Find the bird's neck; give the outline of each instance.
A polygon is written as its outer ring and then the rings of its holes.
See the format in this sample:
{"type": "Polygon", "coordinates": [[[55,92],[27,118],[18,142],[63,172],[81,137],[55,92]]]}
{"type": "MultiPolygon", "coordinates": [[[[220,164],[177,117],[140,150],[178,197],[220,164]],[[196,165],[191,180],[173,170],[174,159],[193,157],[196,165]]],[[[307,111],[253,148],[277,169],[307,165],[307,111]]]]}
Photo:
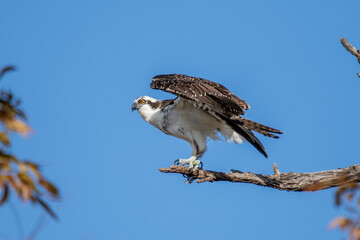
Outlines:
{"type": "Polygon", "coordinates": [[[163,114],[161,110],[159,109],[155,109],[148,105],[144,106],[142,106],[138,111],[141,116],[144,120],[157,127],[157,123],[161,122],[161,119],[163,114]]]}

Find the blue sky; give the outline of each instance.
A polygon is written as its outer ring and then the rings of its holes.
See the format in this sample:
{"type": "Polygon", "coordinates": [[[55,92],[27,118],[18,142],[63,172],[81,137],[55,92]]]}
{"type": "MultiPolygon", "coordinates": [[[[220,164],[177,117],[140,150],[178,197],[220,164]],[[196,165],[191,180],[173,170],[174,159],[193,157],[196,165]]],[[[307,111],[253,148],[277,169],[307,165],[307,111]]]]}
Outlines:
{"type": "MultiPolygon", "coordinates": [[[[182,1],[92,1],[78,0],[44,1],[1,1],[0,6],[0,66],[15,64],[19,71],[5,75],[0,88],[10,89],[23,100],[23,107],[35,132],[28,141],[15,136],[12,151],[23,159],[30,159],[41,164],[44,173],[61,189],[62,201],[52,204],[60,219],[59,223],[49,220],[36,239],[85,239],[266,239],[340,239],[342,233],[327,230],[327,224],[342,212],[334,206],[334,189],[312,193],[291,193],[245,184],[220,183],[184,184],[185,180],[181,175],[169,175],[160,173],[157,168],[170,166],[176,158],[189,157],[191,150],[187,142],[165,135],[143,121],[139,115],[131,112],[132,100],[145,94],[160,99],[172,98],[173,95],[149,89],[151,78],[158,74],[179,73],[206,78],[221,83],[250,104],[251,108],[247,113],[248,118],[282,130],[286,133],[278,140],[260,137],[270,157],[266,160],[249,144],[237,145],[224,142],[209,142],[209,148],[203,159],[205,169],[220,171],[235,169],[264,174],[272,174],[272,165],[275,161],[282,172],[310,172],[337,168],[357,164],[360,156],[357,146],[360,129],[356,127],[360,112],[357,106],[360,87],[358,62],[340,44],[340,37],[345,37],[356,46],[360,47],[358,24],[359,1],[214,1],[208,0],[182,1]]],[[[26,234],[30,232],[42,212],[41,208],[23,204],[12,198],[14,206],[19,210],[26,234]]],[[[0,208],[0,239],[5,235],[18,240],[18,232],[9,206],[0,208]]]]}

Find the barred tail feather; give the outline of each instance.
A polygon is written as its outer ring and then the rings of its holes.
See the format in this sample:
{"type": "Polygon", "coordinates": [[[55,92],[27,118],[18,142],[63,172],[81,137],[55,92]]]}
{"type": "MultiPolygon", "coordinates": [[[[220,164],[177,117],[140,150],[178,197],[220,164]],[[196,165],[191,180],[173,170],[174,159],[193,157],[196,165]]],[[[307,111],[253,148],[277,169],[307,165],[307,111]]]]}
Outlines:
{"type": "Polygon", "coordinates": [[[275,138],[279,138],[279,136],[275,135],[276,134],[283,134],[283,132],[277,129],[269,127],[253,121],[240,117],[235,118],[237,119],[233,119],[235,122],[242,126],[246,128],[257,132],[265,136],[275,138]],[[275,134],[271,134],[274,133],[276,133],[275,134]]]}

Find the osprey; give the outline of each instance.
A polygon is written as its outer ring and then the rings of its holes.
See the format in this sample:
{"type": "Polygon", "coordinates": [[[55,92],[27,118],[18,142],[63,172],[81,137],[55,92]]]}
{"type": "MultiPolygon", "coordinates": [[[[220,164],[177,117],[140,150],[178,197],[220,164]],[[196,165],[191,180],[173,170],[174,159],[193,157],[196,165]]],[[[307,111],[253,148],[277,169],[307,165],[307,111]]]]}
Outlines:
{"type": "Polygon", "coordinates": [[[187,159],[179,159],[174,162],[179,164],[188,165],[192,169],[200,165],[200,159],[206,150],[206,143],[208,138],[219,140],[218,132],[222,134],[228,142],[231,141],[239,144],[246,140],[267,158],[268,156],[265,151],[264,147],[252,131],[257,132],[267,137],[278,138],[277,134],[282,134],[282,131],[255,122],[242,117],[250,107],[246,102],[235,95],[222,85],[205,79],[178,74],[156,75],[152,80],[150,87],[154,89],[159,89],[177,95],[175,99],[161,101],[147,96],[140,97],[134,100],[132,111],[137,110],[144,120],[159,129],[166,134],[180,138],[189,142],[192,148],[192,156],[187,159]]]}

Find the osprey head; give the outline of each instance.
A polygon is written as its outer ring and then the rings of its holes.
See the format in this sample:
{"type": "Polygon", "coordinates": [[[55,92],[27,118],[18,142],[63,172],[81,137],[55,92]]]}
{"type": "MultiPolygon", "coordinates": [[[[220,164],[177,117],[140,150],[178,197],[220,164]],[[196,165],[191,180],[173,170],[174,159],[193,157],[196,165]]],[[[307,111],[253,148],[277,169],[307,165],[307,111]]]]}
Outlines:
{"type": "Polygon", "coordinates": [[[141,111],[139,110],[143,109],[150,108],[154,110],[158,109],[161,103],[161,101],[150,97],[148,96],[143,96],[134,100],[134,102],[132,106],[132,111],[137,110],[141,111]]]}
{"type": "Polygon", "coordinates": [[[137,110],[144,120],[149,122],[152,115],[160,110],[161,101],[147,96],[143,96],[134,100],[134,102],[132,106],[132,111],[137,110]]]}

